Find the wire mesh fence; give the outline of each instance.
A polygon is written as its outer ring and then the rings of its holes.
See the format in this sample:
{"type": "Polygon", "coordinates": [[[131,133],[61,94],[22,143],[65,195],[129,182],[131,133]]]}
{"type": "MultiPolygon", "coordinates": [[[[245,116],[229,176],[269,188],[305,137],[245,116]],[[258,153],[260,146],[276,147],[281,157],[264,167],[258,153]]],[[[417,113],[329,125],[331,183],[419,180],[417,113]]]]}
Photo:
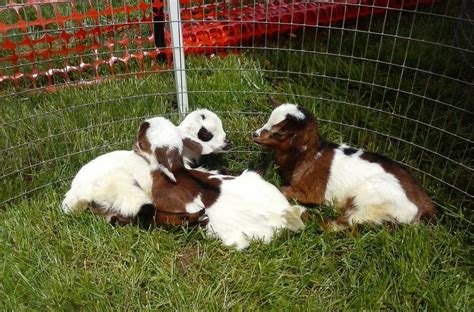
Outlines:
{"type": "MultiPolygon", "coordinates": [[[[322,127],[322,132],[329,138],[386,154],[410,167],[437,203],[452,214],[464,214],[473,199],[472,123],[473,111],[473,36],[472,5],[469,1],[387,0],[335,0],[217,1],[181,1],[181,20],[190,108],[207,107],[218,112],[238,144],[226,157],[229,164],[251,157],[257,165],[265,155],[246,138],[263,122],[269,110],[265,103],[267,95],[306,106],[314,112],[322,127]]],[[[81,164],[106,151],[130,147],[139,120],[149,116],[163,114],[178,121],[169,20],[169,6],[163,1],[32,1],[7,1],[0,9],[0,91],[2,134],[1,204],[10,205],[22,200],[30,201],[41,200],[41,194],[61,193],[81,164]]]]}

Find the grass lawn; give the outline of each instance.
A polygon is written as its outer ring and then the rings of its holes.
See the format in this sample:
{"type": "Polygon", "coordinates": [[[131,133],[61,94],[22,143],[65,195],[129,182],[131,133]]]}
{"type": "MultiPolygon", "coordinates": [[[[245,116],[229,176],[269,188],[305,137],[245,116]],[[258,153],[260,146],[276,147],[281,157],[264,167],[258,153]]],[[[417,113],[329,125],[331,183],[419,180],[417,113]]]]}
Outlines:
{"type": "Polygon", "coordinates": [[[298,32],[225,58],[188,57],[187,62],[191,109],[205,107],[216,111],[223,119],[225,128],[236,146],[230,153],[206,159],[205,164],[212,169],[224,166],[235,172],[248,168],[268,168],[264,178],[278,186],[280,182],[271,153],[251,143],[250,133],[262,125],[270,111],[265,98],[270,93],[278,99],[302,104],[318,116],[322,133],[329,139],[381,152],[409,166],[439,207],[439,218],[436,223],[411,226],[359,226],[357,232],[325,233],[319,226],[319,220],[337,215],[329,206],[313,207],[305,230],[297,234],[283,232],[269,246],[256,241],[244,252],[236,252],[207,237],[201,230],[184,228],[144,230],[131,226],[114,228],[105,221],[89,213],[65,215],[58,209],[72,177],[84,163],[105,152],[130,148],[140,121],[149,116],[164,115],[178,123],[173,75],[169,72],[112,80],[89,86],[63,88],[54,93],[40,92],[21,92],[11,96],[12,89],[0,90],[2,181],[0,192],[0,310],[132,310],[157,309],[190,310],[252,309],[279,310],[473,310],[472,198],[470,188],[473,163],[466,145],[472,138],[472,87],[462,81],[472,81],[472,72],[462,66],[465,55],[441,46],[374,34],[381,31],[451,45],[453,24],[447,20],[428,15],[398,14],[363,21],[351,27],[375,33],[318,29],[298,32]],[[274,46],[287,50],[275,52],[274,46]]]}

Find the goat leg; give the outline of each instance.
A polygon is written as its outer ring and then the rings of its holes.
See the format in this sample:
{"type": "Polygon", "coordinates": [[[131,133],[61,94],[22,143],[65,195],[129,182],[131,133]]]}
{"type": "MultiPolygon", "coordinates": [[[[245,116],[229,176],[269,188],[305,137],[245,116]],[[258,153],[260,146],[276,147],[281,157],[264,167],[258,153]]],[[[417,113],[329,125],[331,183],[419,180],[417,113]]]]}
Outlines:
{"type": "Polygon", "coordinates": [[[322,203],[324,199],[320,199],[304,191],[299,190],[301,189],[296,189],[292,186],[285,186],[280,188],[280,190],[287,199],[294,199],[303,204],[308,205],[317,205],[322,203]]]}
{"type": "Polygon", "coordinates": [[[294,190],[292,186],[284,186],[280,188],[280,190],[285,197],[289,199],[297,199],[298,201],[299,196],[298,196],[300,192],[294,190]]]}

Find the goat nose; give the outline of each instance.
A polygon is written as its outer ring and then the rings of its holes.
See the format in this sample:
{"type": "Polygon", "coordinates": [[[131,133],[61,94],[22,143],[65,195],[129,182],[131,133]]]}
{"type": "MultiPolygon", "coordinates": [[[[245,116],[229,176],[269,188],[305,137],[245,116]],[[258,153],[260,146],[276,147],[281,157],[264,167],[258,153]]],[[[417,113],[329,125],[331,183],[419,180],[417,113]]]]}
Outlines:
{"type": "Polygon", "coordinates": [[[204,226],[208,224],[209,218],[206,213],[205,215],[205,213],[198,218],[198,223],[199,225],[204,226]]]}
{"type": "Polygon", "coordinates": [[[252,134],[252,138],[253,136],[254,138],[259,136],[260,135],[256,132],[253,132],[252,134]]]}

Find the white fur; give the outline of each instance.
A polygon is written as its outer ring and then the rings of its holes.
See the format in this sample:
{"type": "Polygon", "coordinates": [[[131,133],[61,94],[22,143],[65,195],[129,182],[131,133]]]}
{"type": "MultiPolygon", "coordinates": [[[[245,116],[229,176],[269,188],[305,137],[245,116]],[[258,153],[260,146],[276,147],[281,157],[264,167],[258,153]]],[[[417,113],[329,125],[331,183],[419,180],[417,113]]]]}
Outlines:
{"type": "Polygon", "coordinates": [[[118,212],[124,216],[131,216],[135,215],[143,204],[151,203],[151,189],[152,181],[149,168],[149,164],[142,158],[138,156],[132,151],[116,151],[98,157],[84,166],[80,170],[73,180],[70,189],[66,194],[62,206],[63,211],[68,213],[73,211],[87,208],[88,204],[93,201],[100,206],[106,207],[113,212],[118,212]]]}
{"type": "Polygon", "coordinates": [[[188,203],[185,207],[186,212],[189,213],[195,213],[200,211],[206,207],[202,201],[201,194],[198,194],[191,203],[188,203]]]}
{"type": "Polygon", "coordinates": [[[361,158],[363,151],[359,150],[357,153],[348,156],[344,154],[343,148],[348,146],[342,146],[335,150],[335,154],[331,165],[329,178],[325,195],[326,202],[330,203],[336,200],[336,204],[344,205],[349,198],[354,198],[354,202],[355,209],[350,215],[349,224],[368,222],[379,223],[383,221],[396,221],[404,223],[410,223],[416,215],[418,210],[416,206],[408,199],[397,178],[383,169],[381,165],[367,161],[361,158]]]}
{"type": "Polygon", "coordinates": [[[287,104],[283,104],[274,109],[271,114],[266,124],[261,128],[256,131],[256,135],[260,135],[262,131],[266,130],[269,131],[274,126],[286,119],[287,115],[290,115],[298,119],[304,119],[305,115],[298,109],[297,105],[288,103],[287,104]]]}
{"type": "Polygon", "coordinates": [[[151,144],[151,150],[154,151],[158,147],[169,147],[173,148],[178,149],[179,153],[182,153],[183,147],[182,136],[180,132],[175,130],[176,126],[167,119],[163,117],[156,117],[144,120],[150,124],[150,125],[146,132],[146,136],[151,144]]]}
{"type": "MultiPolygon", "coordinates": [[[[123,216],[135,216],[142,205],[152,203],[151,194],[151,188],[152,182],[150,174],[150,165],[133,151],[115,151],[97,157],[82,167],[73,180],[70,189],[66,194],[62,204],[62,210],[67,213],[77,210],[85,210],[90,203],[94,202],[102,207],[106,215],[118,213],[123,216]]],[[[210,131],[214,134],[215,139],[212,146],[208,145],[208,149],[218,145],[217,153],[225,143],[225,135],[220,119],[213,113],[207,110],[198,110],[191,113],[183,120],[184,126],[179,128],[183,136],[189,137],[201,144],[207,144],[196,137],[199,130],[200,115],[204,113],[208,122],[216,123],[215,132],[210,131]],[[193,123],[193,127],[186,127],[188,123],[193,123]],[[191,133],[185,131],[196,131],[191,133]]],[[[177,137],[161,138],[163,145],[168,139],[168,144],[174,144],[177,137]]],[[[159,129],[155,127],[149,127],[151,136],[160,135],[159,129]]],[[[189,155],[185,153],[183,159],[196,159],[199,155],[189,155]]]]}
{"type": "MultiPolygon", "coordinates": [[[[211,170],[204,167],[200,166],[196,168],[192,168],[188,163],[185,163],[185,168],[187,169],[191,169],[196,170],[207,173],[219,175],[221,178],[222,176],[219,172],[218,170],[211,170]]],[[[184,157],[183,158],[184,160],[184,157]]]]}
{"type": "Polygon", "coordinates": [[[219,237],[226,246],[234,245],[239,250],[248,247],[251,239],[257,239],[262,240],[267,243],[271,241],[273,236],[277,230],[284,228],[288,228],[292,230],[300,230],[303,226],[300,217],[304,210],[302,207],[291,207],[287,200],[275,186],[263,180],[256,172],[246,171],[239,176],[229,180],[222,180],[221,189],[221,193],[216,202],[205,210],[210,220],[207,226],[207,231],[209,235],[219,237]],[[293,214],[296,213],[296,222],[289,218],[287,214],[293,214]]]}

